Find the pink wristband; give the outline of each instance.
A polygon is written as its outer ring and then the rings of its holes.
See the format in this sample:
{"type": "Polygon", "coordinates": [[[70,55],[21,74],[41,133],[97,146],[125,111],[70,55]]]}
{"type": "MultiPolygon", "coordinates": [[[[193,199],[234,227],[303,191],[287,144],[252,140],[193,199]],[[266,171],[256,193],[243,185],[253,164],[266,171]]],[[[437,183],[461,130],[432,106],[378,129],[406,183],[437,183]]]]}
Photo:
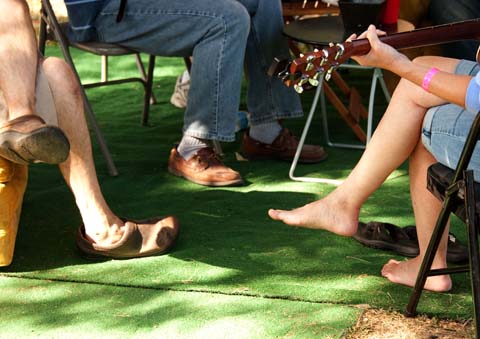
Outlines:
{"type": "Polygon", "coordinates": [[[426,91],[428,92],[429,90],[430,83],[435,74],[439,72],[439,69],[432,67],[425,75],[422,82],[422,88],[426,91]]]}

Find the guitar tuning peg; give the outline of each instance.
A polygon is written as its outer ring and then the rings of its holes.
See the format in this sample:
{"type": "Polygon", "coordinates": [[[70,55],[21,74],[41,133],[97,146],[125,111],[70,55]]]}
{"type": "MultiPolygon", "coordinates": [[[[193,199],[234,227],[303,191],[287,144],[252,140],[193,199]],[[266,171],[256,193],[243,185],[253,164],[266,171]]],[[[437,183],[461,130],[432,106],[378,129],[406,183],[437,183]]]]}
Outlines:
{"type": "Polygon", "coordinates": [[[317,87],[319,85],[319,81],[313,77],[311,79],[310,77],[308,81],[309,83],[309,84],[315,87],[317,87]]]}
{"type": "Polygon", "coordinates": [[[318,53],[319,51],[316,47],[314,50],[315,53],[318,53]]]}
{"type": "Polygon", "coordinates": [[[313,63],[315,59],[316,58],[312,55],[309,55],[306,60],[307,61],[307,65],[306,65],[305,69],[308,73],[310,71],[315,67],[313,63]]]}
{"type": "Polygon", "coordinates": [[[308,81],[312,86],[317,87],[319,84],[319,79],[318,81],[319,76],[323,73],[323,69],[321,72],[316,72],[314,76],[308,79],[308,81]]]}
{"type": "Polygon", "coordinates": [[[300,58],[303,58],[304,56],[303,52],[302,54],[301,52],[299,55],[300,58]]]}
{"type": "Polygon", "coordinates": [[[300,94],[303,93],[304,90],[303,86],[307,81],[308,83],[308,77],[304,75],[294,86],[295,91],[300,94]]]}
{"type": "Polygon", "coordinates": [[[336,45],[337,48],[337,52],[335,56],[335,60],[338,60],[343,54],[345,49],[343,45],[344,44],[338,43],[336,45]]]}
{"type": "Polygon", "coordinates": [[[334,68],[330,68],[330,70],[329,68],[325,76],[325,80],[328,81],[329,81],[332,75],[333,69],[334,68]]]}
{"type": "Polygon", "coordinates": [[[294,85],[294,89],[298,94],[302,94],[304,90],[302,86],[303,85],[297,84],[294,85]]]}

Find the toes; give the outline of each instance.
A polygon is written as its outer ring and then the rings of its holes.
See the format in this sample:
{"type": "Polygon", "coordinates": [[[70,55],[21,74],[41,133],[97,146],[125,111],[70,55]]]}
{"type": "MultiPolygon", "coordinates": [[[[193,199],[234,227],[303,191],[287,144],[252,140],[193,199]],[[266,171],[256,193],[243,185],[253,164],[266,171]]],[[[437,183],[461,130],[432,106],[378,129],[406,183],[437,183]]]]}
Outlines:
{"type": "Polygon", "coordinates": [[[382,276],[387,277],[388,277],[397,266],[400,262],[396,260],[392,259],[390,259],[383,267],[381,271],[382,276]]]}
{"type": "Polygon", "coordinates": [[[271,209],[268,212],[268,214],[272,219],[277,220],[282,220],[281,217],[282,210],[271,209]]]}

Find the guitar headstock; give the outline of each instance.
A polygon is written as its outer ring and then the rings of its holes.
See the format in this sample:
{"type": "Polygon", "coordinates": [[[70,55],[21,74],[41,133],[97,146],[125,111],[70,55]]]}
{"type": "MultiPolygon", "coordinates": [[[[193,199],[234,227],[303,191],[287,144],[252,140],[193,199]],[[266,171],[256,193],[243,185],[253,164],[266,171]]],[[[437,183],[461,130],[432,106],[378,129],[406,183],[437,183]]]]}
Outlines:
{"type": "Polygon", "coordinates": [[[286,86],[293,87],[298,93],[302,93],[305,86],[318,86],[323,76],[325,80],[329,80],[333,71],[344,61],[349,57],[345,53],[347,45],[351,42],[331,44],[329,46],[321,50],[316,49],[305,54],[302,54],[291,62],[275,60],[269,71],[269,75],[276,76],[282,80],[286,86]]]}

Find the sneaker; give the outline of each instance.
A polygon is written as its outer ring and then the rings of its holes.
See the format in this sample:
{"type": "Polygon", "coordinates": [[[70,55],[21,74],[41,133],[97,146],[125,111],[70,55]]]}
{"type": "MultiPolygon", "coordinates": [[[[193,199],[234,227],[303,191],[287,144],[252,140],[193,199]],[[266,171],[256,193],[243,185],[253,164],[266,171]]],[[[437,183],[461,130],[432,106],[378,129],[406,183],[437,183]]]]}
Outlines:
{"type": "Polygon", "coordinates": [[[190,181],[201,185],[218,187],[219,186],[228,186],[242,184],[243,180],[239,173],[224,165],[219,159],[214,149],[210,147],[202,148],[192,157],[188,160],[185,160],[178,152],[176,146],[171,150],[168,165],[169,172],[177,176],[182,177],[190,181]]]}
{"type": "MultiPolygon", "coordinates": [[[[248,129],[244,134],[241,148],[241,152],[244,157],[251,160],[272,159],[291,161],[294,157],[299,143],[297,138],[286,128],[283,128],[279,135],[272,144],[266,144],[258,141],[250,137],[248,129]]],[[[300,155],[299,162],[304,163],[317,163],[327,158],[327,154],[323,147],[314,145],[309,145],[305,144],[300,155]]]]}
{"type": "Polygon", "coordinates": [[[190,79],[184,80],[184,74],[182,74],[178,76],[174,90],[174,91],[170,99],[171,104],[179,108],[184,108],[187,106],[189,87],[190,89],[190,79]]]}

